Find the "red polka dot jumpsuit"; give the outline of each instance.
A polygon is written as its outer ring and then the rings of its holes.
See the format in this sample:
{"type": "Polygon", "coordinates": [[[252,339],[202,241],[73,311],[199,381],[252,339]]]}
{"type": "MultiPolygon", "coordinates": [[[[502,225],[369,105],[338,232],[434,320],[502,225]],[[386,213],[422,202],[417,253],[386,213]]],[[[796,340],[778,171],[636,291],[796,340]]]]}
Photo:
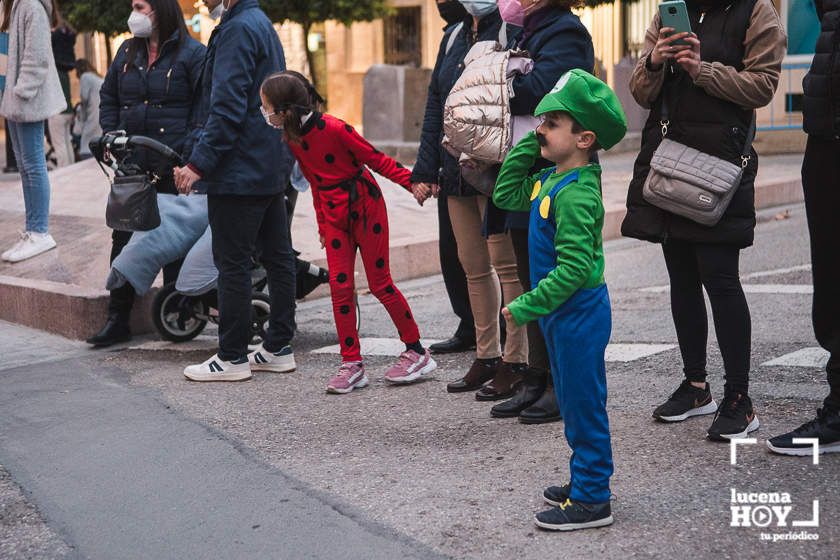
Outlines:
{"type": "Polygon", "coordinates": [[[393,283],[389,267],[389,248],[388,219],[384,200],[378,185],[365,165],[410,191],[410,171],[392,159],[375,149],[349,125],[332,116],[314,112],[304,124],[300,140],[288,143],[311,187],[320,235],[325,239],[333,308],[343,361],[361,361],[354,300],[354,271],[357,248],[360,252],[371,292],[384,305],[397,329],[401,340],[408,345],[419,341],[420,335],[407,301],[393,283]]]}

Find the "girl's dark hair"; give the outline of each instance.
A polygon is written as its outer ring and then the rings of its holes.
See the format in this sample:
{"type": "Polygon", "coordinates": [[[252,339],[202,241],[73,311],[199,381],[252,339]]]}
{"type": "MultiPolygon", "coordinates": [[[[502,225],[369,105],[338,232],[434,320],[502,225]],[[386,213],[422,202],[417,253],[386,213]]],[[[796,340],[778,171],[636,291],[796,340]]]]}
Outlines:
{"type": "MultiPolygon", "coordinates": [[[[178,0],[144,0],[149,3],[156,16],[159,44],[161,45],[173,36],[176,31],[180,32],[178,48],[182,45],[189,35],[182,10],[178,0]]],[[[127,67],[132,67],[139,52],[144,51],[147,47],[146,39],[140,38],[132,38],[129,43],[127,58],[127,67]]]]}
{"type": "Polygon", "coordinates": [[[15,3],[15,0],[5,0],[3,8],[3,20],[1,25],[0,23],[0,32],[8,32],[10,23],[11,13],[15,3]]]}
{"type": "Polygon", "coordinates": [[[325,101],[306,77],[296,71],[285,71],[270,75],[262,82],[261,91],[276,112],[289,111],[292,117],[285,120],[284,127],[287,137],[292,140],[300,139],[302,126],[301,118],[308,113],[319,110],[325,101]]]}
{"type": "Polygon", "coordinates": [[[86,73],[91,72],[101,77],[92,65],[87,59],[77,59],[75,62],[75,69],[79,77],[86,73]]]}

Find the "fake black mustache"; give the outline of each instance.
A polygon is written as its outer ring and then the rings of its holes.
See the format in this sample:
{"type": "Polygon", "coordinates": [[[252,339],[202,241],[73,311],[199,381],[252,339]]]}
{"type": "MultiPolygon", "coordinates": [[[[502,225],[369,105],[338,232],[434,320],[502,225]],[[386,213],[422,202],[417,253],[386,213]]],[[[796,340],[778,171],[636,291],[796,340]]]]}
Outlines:
{"type": "Polygon", "coordinates": [[[546,137],[542,134],[538,132],[536,134],[536,138],[538,142],[538,144],[542,147],[546,147],[548,144],[546,137]]]}

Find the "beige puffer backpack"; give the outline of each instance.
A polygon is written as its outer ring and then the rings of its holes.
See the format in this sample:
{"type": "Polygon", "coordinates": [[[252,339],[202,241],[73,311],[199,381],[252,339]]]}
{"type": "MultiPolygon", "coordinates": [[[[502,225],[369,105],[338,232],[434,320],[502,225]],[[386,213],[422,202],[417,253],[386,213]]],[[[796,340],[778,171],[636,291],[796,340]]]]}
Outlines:
{"type": "MultiPolygon", "coordinates": [[[[511,121],[510,100],[512,96],[512,81],[516,75],[529,72],[533,65],[525,52],[506,50],[507,38],[506,24],[502,24],[498,41],[484,41],[476,43],[466,55],[464,71],[449,93],[444,107],[442,144],[449,153],[458,158],[464,179],[482,193],[490,195],[495,184],[495,173],[486,173],[503,161],[512,146],[513,132],[511,121]]],[[[454,29],[453,36],[461,30],[454,29]]]]}

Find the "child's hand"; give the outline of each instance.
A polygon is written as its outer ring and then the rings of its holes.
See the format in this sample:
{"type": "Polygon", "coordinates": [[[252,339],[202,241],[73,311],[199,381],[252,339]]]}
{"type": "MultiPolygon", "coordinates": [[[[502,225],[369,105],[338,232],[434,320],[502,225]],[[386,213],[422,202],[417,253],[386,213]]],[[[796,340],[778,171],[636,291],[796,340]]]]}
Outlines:
{"type": "Polygon", "coordinates": [[[424,202],[431,196],[431,189],[428,184],[424,183],[413,183],[412,186],[412,192],[419,205],[423,206],[424,202]]]}
{"type": "Polygon", "coordinates": [[[441,190],[440,186],[437,184],[431,184],[430,186],[431,190],[431,194],[434,198],[438,198],[441,190]]]}
{"type": "Polygon", "coordinates": [[[324,235],[319,235],[319,237],[321,249],[324,249],[326,245],[326,240],[324,235]]]}
{"type": "Polygon", "coordinates": [[[501,311],[504,318],[506,322],[513,322],[514,320],[513,316],[508,307],[503,307],[501,311]]]}

